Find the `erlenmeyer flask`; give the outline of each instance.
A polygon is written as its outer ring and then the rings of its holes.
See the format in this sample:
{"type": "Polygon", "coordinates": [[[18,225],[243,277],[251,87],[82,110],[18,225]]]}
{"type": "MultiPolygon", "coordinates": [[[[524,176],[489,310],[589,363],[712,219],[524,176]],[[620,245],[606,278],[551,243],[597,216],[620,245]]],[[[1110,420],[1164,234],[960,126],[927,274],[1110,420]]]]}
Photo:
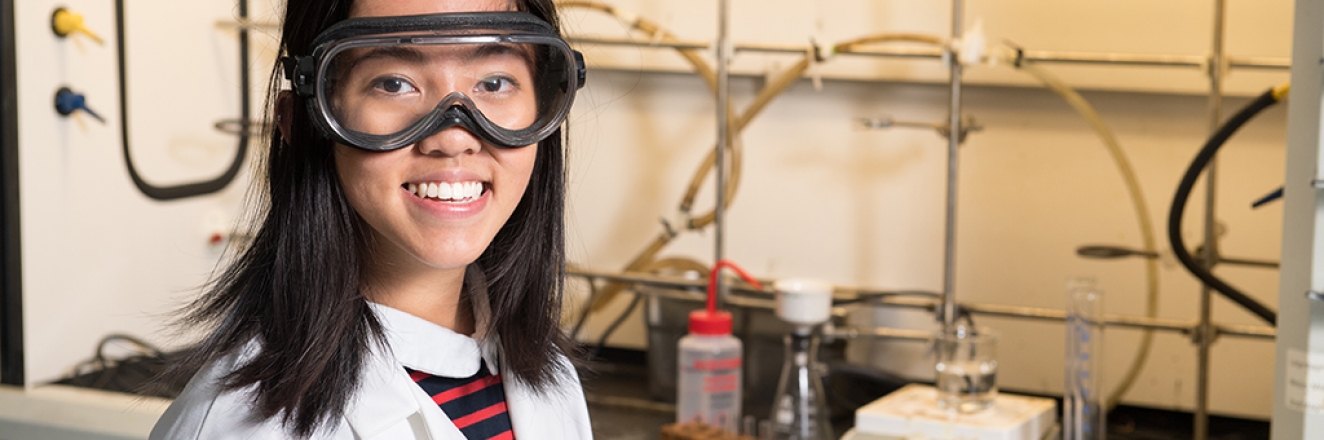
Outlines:
{"type": "Polygon", "coordinates": [[[771,416],[772,439],[781,440],[828,440],[833,439],[829,417],[825,404],[823,383],[814,362],[817,358],[818,342],[809,327],[801,327],[785,337],[785,360],[779,382],[771,416]]]}

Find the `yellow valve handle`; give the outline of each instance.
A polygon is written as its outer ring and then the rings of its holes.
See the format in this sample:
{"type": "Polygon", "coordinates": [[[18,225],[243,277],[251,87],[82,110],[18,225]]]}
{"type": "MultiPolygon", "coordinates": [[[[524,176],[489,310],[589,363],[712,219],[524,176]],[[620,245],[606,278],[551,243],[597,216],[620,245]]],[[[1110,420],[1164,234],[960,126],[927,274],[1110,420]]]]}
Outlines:
{"type": "Polygon", "coordinates": [[[1290,91],[1290,83],[1283,83],[1273,88],[1272,94],[1275,100],[1280,101],[1286,98],[1290,91]]]}
{"type": "Polygon", "coordinates": [[[53,14],[52,19],[52,28],[55,33],[61,37],[65,37],[76,32],[81,33],[90,38],[98,44],[104,44],[103,40],[85,25],[83,15],[63,8],[57,8],[53,14]]]}

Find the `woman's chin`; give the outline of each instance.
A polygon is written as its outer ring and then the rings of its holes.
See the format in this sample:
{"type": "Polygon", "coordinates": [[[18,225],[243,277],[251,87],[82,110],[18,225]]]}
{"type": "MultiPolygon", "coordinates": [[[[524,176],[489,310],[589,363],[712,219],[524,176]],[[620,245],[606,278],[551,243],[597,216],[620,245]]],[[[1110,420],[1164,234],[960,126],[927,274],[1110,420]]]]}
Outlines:
{"type": "Polygon", "coordinates": [[[424,253],[418,256],[419,262],[425,267],[438,270],[443,270],[462,269],[476,261],[482,252],[482,248],[477,249],[451,250],[440,250],[424,253]]]}

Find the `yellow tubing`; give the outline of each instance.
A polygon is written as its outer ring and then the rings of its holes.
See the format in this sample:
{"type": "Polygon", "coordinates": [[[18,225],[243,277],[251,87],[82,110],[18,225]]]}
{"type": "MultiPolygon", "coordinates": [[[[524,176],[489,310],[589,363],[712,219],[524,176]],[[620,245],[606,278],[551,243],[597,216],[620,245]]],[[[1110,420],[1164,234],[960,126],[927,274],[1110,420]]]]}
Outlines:
{"type": "MultiPolygon", "coordinates": [[[[642,17],[628,15],[614,6],[592,1],[559,1],[555,4],[560,8],[575,7],[599,11],[610,15],[630,25],[633,29],[657,39],[661,42],[674,43],[679,41],[675,36],[658,25],[642,17]]],[[[692,65],[695,71],[714,93],[716,88],[716,73],[710,65],[702,57],[698,49],[677,49],[678,53],[692,65]]]]}
{"type": "Polygon", "coordinates": [[[833,47],[833,53],[848,53],[852,52],[859,46],[870,44],[888,42],[910,42],[942,46],[944,40],[936,36],[916,34],[898,33],[896,34],[882,34],[867,36],[839,43],[833,47]]]}
{"type": "MultiPolygon", "coordinates": [[[[1157,255],[1156,247],[1151,216],[1133,168],[1127,156],[1121,148],[1115,135],[1089,103],[1080,95],[1059,79],[1031,63],[1021,62],[1019,69],[1033,76],[1061,97],[1086,120],[1103,141],[1124,181],[1133,204],[1139,225],[1145,252],[1157,255]]],[[[1135,382],[1146,361],[1152,345],[1153,332],[1150,328],[1142,331],[1142,339],[1135,358],[1123,378],[1106,399],[1106,409],[1115,407],[1120,397],[1126,393],[1135,382]]],[[[1151,318],[1157,317],[1158,297],[1158,265],[1157,258],[1146,259],[1146,303],[1145,316],[1151,318]]]]}
{"type": "Polygon", "coordinates": [[[684,257],[671,257],[657,260],[656,260],[643,268],[645,272],[655,273],[663,269],[674,269],[682,272],[693,271],[699,274],[700,278],[706,278],[710,270],[708,266],[693,259],[684,257]]]}
{"type": "MultiPolygon", "coordinates": [[[[810,65],[812,54],[806,54],[800,62],[784,71],[762,88],[759,93],[741,115],[729,119],[733,122],[728,133],[739,133],[775,98],[799,80],[810,65]]],[[[715,166],[716,151],[714,147],[706,157],[691,180],[680,206],[682,212],[689,211],[707,175],[707,171],[715,166]]],[[[691,217],[686,227],[691,230],[700,229],[715,221],[716,206],[714,210],[702,215],[691,217]]],[[[733,179],[727,186],[725,204],[728,209],[738,186],[738,180],[733,179]]],[[[741,162],[732,162],[731,171],[732,175],[740,175],[741,162]]],[[[743,146],[738,137],[732,139],[731,145],[743,146]]]]}

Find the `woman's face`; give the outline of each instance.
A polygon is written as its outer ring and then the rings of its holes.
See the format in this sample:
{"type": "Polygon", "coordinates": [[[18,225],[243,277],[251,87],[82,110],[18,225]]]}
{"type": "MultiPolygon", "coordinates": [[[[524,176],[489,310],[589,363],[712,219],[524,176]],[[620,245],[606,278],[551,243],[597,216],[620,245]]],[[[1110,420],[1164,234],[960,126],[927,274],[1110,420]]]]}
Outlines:
{"type": "MultiPolygon", "coordinates": [[[[438,132],[414,145],[390,152],[369,152],[338,144],[335,148],[335,163],[349,203],[370,227],[374,238],[374,272],[396,275],[438,270],[462,273],[464,267],[479,257],[511,215],[528,186],[537,151],[536,145],[521,148],[503,149],[487,144],[462,127],[452,127],[438,132]],[[429,187],[433,187],[441,193],[430,197],[429,187]]],[[[407,15],[452,12],[510,10],[510,2],[502,0],[357,0],[351,10],[350,17],[407,15]]],[[[451,84],[441,81],[433,84],[468,93],[473,85],[451,84]]],[[[536,111],[531,104],[526,117],[532,120],[536,111]]],[[[439,73],[447,68],[442,65],[436,68],[439,73]]]]}

